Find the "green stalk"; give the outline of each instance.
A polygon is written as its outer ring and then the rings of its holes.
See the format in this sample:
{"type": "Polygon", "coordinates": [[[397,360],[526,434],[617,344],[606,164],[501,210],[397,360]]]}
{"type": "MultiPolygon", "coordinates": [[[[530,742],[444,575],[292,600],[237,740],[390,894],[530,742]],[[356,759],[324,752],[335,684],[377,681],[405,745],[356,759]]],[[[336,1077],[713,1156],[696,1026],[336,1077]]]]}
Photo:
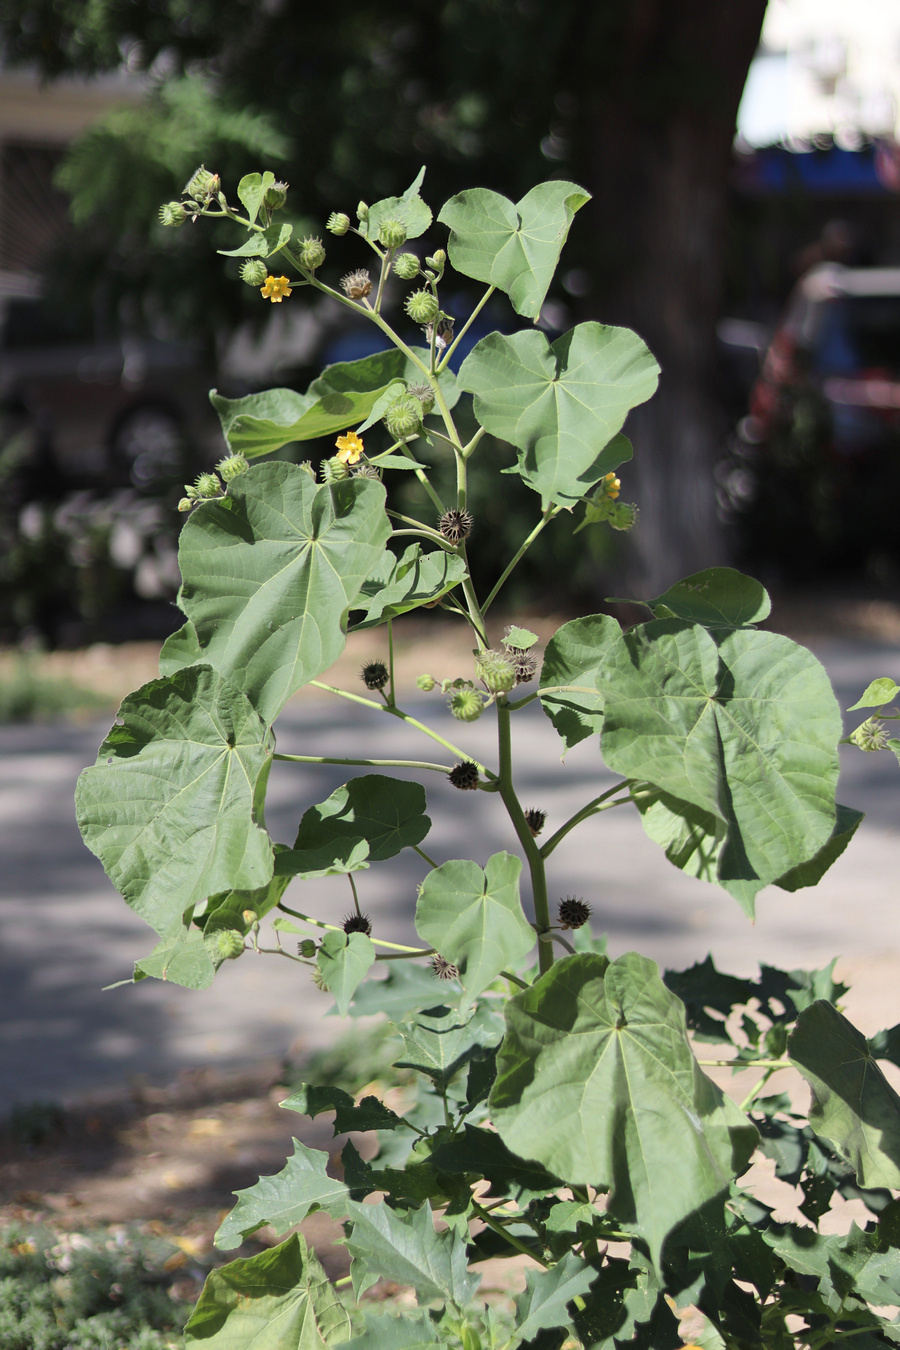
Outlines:
{"type": "Polygon", "coordinates": [[[446,350],[438,367],[438,373],[446,368],[453,353],[461,340],[477,316],[493,294],[496,288],[491,284],[482,297],[459,332],[455,335],[454,340],[446,350]]]}
{"type": "Polygon", "coordinates": [[[345,766],[390,767],[399,767],[420,770],[430,770],[448,774],[452,771],[450,766],[423,761],[396,759],[352,758],[295,755],[286,753],[275,753],[273,758],[278,761],[317,764],[325,764],[345,766]]]}
{"type": "Polygon", "coordinates": [[[497,698],[499,764],[499,793],[524,851],[531,875],[536,930],[538,935],[539,968],[542,975],[552,967],[554,956],[544,860],[527,823],[513,786],[509,710],[504,695],[497,698]]]}
{"type": "Polygon", "coordinates": [[[392,619],[388,618],[387,623],[389,658],[389,679],[390,695],[388,701],[389,706],[395,706],[394,644],[393,639],[392,619]]]}
{"type": "Polygon", "coordinates": [[[560,508],[548,507],[544,512],[541,519],[524,541],[503,572],[484,603],[483,612],[487,612],[496,596],[525,553],[548,523],[558,514],[560,508]]]}
{"type": "Polygon", "coordinates": [[[506,1230],[492,1215],[473,1199],[472,1208],[475,1215],[500,1236],[512,1247],[519,1252],[539,1262],[545,1269],[549,1269],[550,1263],[542,1257],[538,1255],[506,1230]]]}
{"type": "MultiPolygon", "coordinates": [[[[565,836],[581,822],[603,809],[602,803],[623,789],[623,784],[619,783],[594,799],[568,819],[541,847],[540,851],[545,860],[552,853],[565,836]]],[[[618,801],[609,804],[618,805],[631,801],[630,796],[618,801]]]]}

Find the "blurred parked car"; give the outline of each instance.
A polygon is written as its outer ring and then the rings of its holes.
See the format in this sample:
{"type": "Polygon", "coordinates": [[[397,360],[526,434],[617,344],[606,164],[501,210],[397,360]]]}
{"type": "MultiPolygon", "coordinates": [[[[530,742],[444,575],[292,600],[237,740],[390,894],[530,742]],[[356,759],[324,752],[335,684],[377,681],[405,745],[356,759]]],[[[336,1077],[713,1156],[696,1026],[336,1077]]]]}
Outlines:
{"type": "Polygon", "coordinates": [[[900,537],[896,516],[900,483],[900,268],[852,268],[830,263],[811,269],[797,285],[770,342],[750,394],[748,414],[740,421],[728,458],[719,469],[720,498],[726,513],[736,520],[749,560],[796,572],[812,572],[824,566],[844,568],[863,566],[886,579],[900,566],[900,537]]]}

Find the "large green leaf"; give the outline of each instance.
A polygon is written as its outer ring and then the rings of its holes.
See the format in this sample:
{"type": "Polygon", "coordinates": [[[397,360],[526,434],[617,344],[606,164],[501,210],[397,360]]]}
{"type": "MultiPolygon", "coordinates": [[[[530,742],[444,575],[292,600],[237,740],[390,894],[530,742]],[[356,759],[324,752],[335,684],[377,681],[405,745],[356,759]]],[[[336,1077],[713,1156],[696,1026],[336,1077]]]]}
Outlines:
{"type": "Polygon", "coordinates": [[[310,1213],[321,1209],[336,1217],[345,1215],[349,1189],[343,1183],[326,1176],[327,1153],[307,1147],[294,1138],[294,1153],[278,1175],[260,1177],[253,1186],[235,1193],[237,1203],[221,1224],[215,1235],[215,1245],[224,1250],[232,1250],[241,1245],[242,1241],[263,1226],[270,1225],[279,1235],[298,1224],[310,1213]]]}
{"type": "Polygon", "coordinates": [[[431,1159],[435,1167],[446,1172],[480,1175],[490,1182],[489,1196],[508,1196],[522,1208],[535,1198],[544,1196],[561,1187],[562,1182],[539,1164],[527,1161],[512,1152],[496,1132],[465,1123],[463,1135],[458,1134],[438,1144],[431,1153],[431,1159]]]}
{"type": "Polygon", "coordinates": [[[516,1336],[523,1341],[534,1336],[542,1327],[571,1327],[572,1321],[566,1306],[577,1296],[585,1294],[596,1277],[597,1271],[580,1257],[569,1251],[553,1268],[536,1274],[533,1270],[526,1272],[526,1290],[516,1298],[516,1336]]]}
{"type": "Polygon", "coordinates": [[[599,733],[602,726],[604,705],[603,674],[612,653],[622,649],[622,630],[614,618],[603,614],[573,620],[561,626],[547,645],[541,669],[540,686],[541,691],[572,686],[557,693],[545,693],[540,702],[567,750],[592,734],[599,733]]]}
{"type": "Polygon", "coordinates": [[[428,1202],[419,1210],[401,1214],[384,1204],[362,1204],[350,1201],[348,1208],[353,1227],[346,1243],[353,1259],[351,1269],[354,1289],[358,1297],[381,1277],[415,1289],[423,1301],[444,1298],[460,1308],[471,1300],[481,1278],[467,1270],[466,1243],[457,1233],[447,1230],[439,1233],[435,1231],[431,1208],[428,1202]]]}
{"type": "Polygon", "coordinates": [[[451,228],[447,251],[454,268],[465,275],[494,286],[508,294],[517,313],[533,320],[538,317],[576,211],[590,200],[590,194],[571,182],[553,181],[536,186],[517,204],[492,191],[480,188],[465,191],[446,201],[437,219],[451,228]]]}
{"type": "Polygon", "coordinates": [[[148,977],[153,977],[188,988],[199,989],[205,988],[212,984],[216,969],[216,963],[200,930],[180,918],[147,956],[135,962],[133,981],[137,982],[148,977]]]}
{"type": "Polygon", "coordinates": [[[389,531],[382,484],[361,478],[321,487],[301,468],[286,462],[255,466],[229,486],[228,496],[222,501],[204,503],[184,525],[178,554],[183,578],[180,603],[193,624],[202,658],[240,686],[260,713],[270,724],[291,694],[328,668],[344,650],[347,613],[373,567],[379,563],[389,531]]]}
{"type": "Polygon", "coordinates": [[[293,848],[279,851],[276,861],[276,874],[286,876],[300,875],[305,879],[368,868],[367,860],[381,861],[394,856],[404,848],[418,845],[426,836],[432,823],[425,813],[426,797],[424,788],[418,783],[372,774],[353,779],[335,790],[325,802],[309,808],[302,817],[293,848]]]}
{"type": "Polygon", "coordinates": [[[502,852],[489,858],[484,871],[472,861],[449,861],[428,873],[420,888],[416,908],[416,928],[421,937],[448,961],[457,966],[468,1001],[474,999],[508,966],[523,958],[535,944],[535,932],[523,913],[519,894],[520,858],[502,852]]]}
{"type": "Polygon", "coordinates": [[[603,957],[585,953],[563,959],[537,982],[507,1003],[507,1033],[497,1058],[497,1079],[490,1097],[491,1119],[512,1152],[537,1161],[567,1182],[609,1188],[611,1216],[636,1226],[657,1262],[666,1236],[702,1205],[727,1190],[732,1177],[744,1169],[757,1139],[755,1128],[699,1069],[688,1042],[683,1005],[664,986],[654,963],[631,952],[611,964],[603,957]]]}
{"type": "Polygon", "coordinates": [[[99,749],[97,764],[81,773],[76,791],[76,815],[86,844],[100,859],[111,880],[128,902],[161,936],[167,936],[189,908],[229,887],[260,888],[272,878],[272,843],[260,824],[265,787],[274,747],[268,730],[245,696],[207,666],[197,666],[150,683],[125,699],[119,711],[120,724],[114,726],[99,749]]]}
{"type": "Polygon", "coordinates": [[[433,1006],[436,998],[458,997],[459,987],[455,982],[439,982],[431,968],[419,965],[412,961],[391,962],[385,979],[369,979],[357,990],[349,1010],[352,1017],[372,1016],[383,1013],[395,1021],[409,1015],[415,1010],[433,1006]]]}
{"type": "Polygon", "coordinates": [[[409,1067],[431,1078],[441,1089],[445,1088],[462,1069],[485,1048],[498,1045],[503,1033],[502,1019],[489,1008],[481,1008],[471,1017],[467,1017],[459,1009],[438,1004],[418,1012],[408,1021],[397,1026],[404,1039],[404,1056],[396,1061],[396,1067],[409,1067]]]}
{"type": "Polygon", "coordinates": [[[379,1315],[368,1311],[364,1332],[348,1343],[346,1350],[441,1350],[442,1343],[437,1340],[434,1324],[426,1310],[408,1312],[399,1316],[388,1313],[379,1315]]]}
{"type": "Polygon", "coordinates": [[[369,207],[366,219],[359,222],[357,228],[364,238],[377,242],[380,228],[385,220],[399,221],[405,227],[408,240],[416,239],[428,230],[432,222],[432,211],[422,199],[419,192],[426,172],[423,166],[409,188],[399,197],[391,197],[378,201],[369,207]]]}
{"type": "Polygon", "coordinates": [[[658,618],[674,617],[700,623],[709,627],[719,626],[736,627],[759,623],[767,617],[771,610],[771,603],[765,588],[756,580],[728,567],[715,567],[704,570],[682,579],[657,598],[647,602],[658,618]]]}
{"type": "Polygon", "coordinates": [[[347,1016],[349,1003],[356,989],[365,977],[375,960],[375,950],[370,938],[363,932],[328,931],[322,941],[317,958],[317,967],[322,984],[334,995],[340,1016],[347,1016]]]}
{"type": "Polygon", "coordinates": [[[630,330],[590,322],[581,324],[550,344],[542,332],[530,330],[507,336],[494,333],[481,340],[464,361],[458,376],[459,387],[474,394],[474,414],[487,431],[513,444],[519,451],[519,474],[541,496],[544,507],[551,502],[571,507],[605,475],[621,465],[629,443],[622,437],[613,442],[629,411],[652,396],[660,368],[642,340],[630,330]]]}
{"type": "Polygon", "coordinates": [[[186,1347],[202,1346],[217,1350],[316,1350],[348,1339],[351,1319],[316,1258],[300,1235],[294,1235],[280,1245],[248,1259],[238,1259],[211,1272],[184,1331],[186,1347]]]}
{"type": "Polygon", "coordinates": [[[385,550],[381,563],[364,584],[353,609],[364,611],[366,617],[351,624],[351,630],[369,628],[425,604],[432,603],[450,591],[467,576],[466,562],[457,554],[438,549],[423,553],[420,544],[412,544],[399,558],[389,549],[385,550]]]}
{"type": "Polygon", "coordinates": [[[813,1089],[809,1120],[813,1130],[852,1165],[860,1186],[900,1189],[900,1099],[885,1079],[863,1035],[828,1001],[818,1000],[801,1012],[788,1043],[789,1058],[813,1089]]]}
{"type": "MultiPolygon", "coordinates": [[[[333,393],[349,393],[355,390],[381,390],[397,380],[418,385],[425,380],[421,368],[403,352],[394,348],[348,362],[330,364],[309,386],[308,394],[320,398],[333,393]]],[[[459,399],[460,393],[454,373],[448,369],[439,375],[439,384],[448,407],[452,409],[459,399]]],[[[430,367],[430,352],[427,348],[412,346],[409,351],[426,367],[430,367]]]]}
{"type": "Polygon", "coordinates": [[[280,1107],[313,1117],[325,1111],[335,1111],[335,1117],[333,1131],[335,1136],[352,1131],[366,1131],[378,1129],[395,1129],[401,1122],[401,1117],[387,1107],[375,1096],[365,1096],[357,1105],[349,1094],[335,1086],[321,1086],[301,1084],[297,1091],[279,1103],[280,1107]]]}
{"type": "Polygon", "coordinates": [[[255,223],[266,192],[276,181],[275,176],[270,170],[262,174],[256,173],[247,174],[238,182],[237,193],[239,199],[246,209],[250,222],[255,223]]]}

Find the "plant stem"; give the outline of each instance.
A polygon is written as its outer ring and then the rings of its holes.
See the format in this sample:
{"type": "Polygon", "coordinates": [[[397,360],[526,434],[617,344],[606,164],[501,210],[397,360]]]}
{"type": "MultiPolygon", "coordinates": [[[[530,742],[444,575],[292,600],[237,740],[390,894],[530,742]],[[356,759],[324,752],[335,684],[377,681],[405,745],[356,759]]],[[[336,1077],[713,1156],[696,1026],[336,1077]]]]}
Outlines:
{"type": "Polygon", "coordinates": [[[519,1252],[539,1262],[545,1268],[549,1268],[550,1263],[512,1235],[485,1209],[473,1198],[472,1207],[475,1215],[500,1236],[512,1247],[519,1252]]]}
{"type": "Polygon", "coordinates": [[[356,915],[361,918],[361,912],[356,885],[353,878],[352,873],[348,872],[347,875],[351,889],[356,915]]]}
{"type": "MultiPolygon", "coordinates": [[[[602,809],[602,804],[616,793],[622,790],[623,784],[619,783],[594,799],[568,819],[544,844],[539,850],[545,859],[551,854],[566,835],[580,823],[602,809]]],[[[622,802],[610,803],[616,805],[629,801],[630,797],[622,798],[622,802]]]]}
{"type": "Polygon", "coordinates": [[[450,359],[458,344],[482,309],[494,293],[495,287],[491,284],[469,316],[465,324],[455,336],[454,340],[447,349],[443,356],[438,368],[439,372],[444,370],[448,364],[450,359]]]}
{"type": "Polygon", "coordinates": [[[387,624],[389,659],[389,695],[388,702],[389,706],[395,706],[395,691],[394,651],[392,619],[388,617],[387,624]]]}
{"type": "MultiPolygon", "coordinates": [[[[415,476],[426,492],[441,517],[446,509],[444,503],[433,487],[423,469],[417,465],[414,470],[415,476]]],[[[416,459],[405,443],[401,447],[402,453],[411,460],[416,459]]]]}
{"type": "Polygon", "coordinates": [[[513,557],[510,561],[486,599],[482,608],[485,614],[495,598],[522,557],[544,528],[558,513],[559,509],[551,506],[545,510],[540,520],[523,542],[513,557]]]}
{"type": "Polygon", "coordinates": [[[531,875],[535,922],[538,939],[539,966],[542,975],[551,968],[554,958],[544,860],[527,823],[513,786],[509,708],[504,695],[497,698],[499,769],[499,791],[526,857],[531,875]]]}
{"type": "MultiPolygon", "coordinates": [[[[435,530],[421,522],[388,508],[385,513],[391,517],[402,521],[406,524],[413,527],[418,531],[425,533],[434,541],[447,548],[449,542],[440,535],[439,531],[435,530]]],[[[395,530],[393,534],[404,533],[395,530]]],[[[454,545],[449,545],[450,549],[454,549],[454,545]]]]}
{"type": "Polygon", "coordinates": [[[413,851],[416,852],[431,868],[437,868],[438,864],[432,859],[418,846],[413,845],[413,851]]]}
{"type": "Polygon", "coordinates": [[[388,961],[406,959],[414,959],[421,956],[434,955],[434,949],[430,948],[421,951],[415,950],[385,954],[379,954],[374,958],[378,961],[388,961]]]}
{"type": "Polygon", "coordinates": [[[287,762],[376,767],[397,767],[421,770],[431,770],[447,774],[451,773],[451,767],[429,762],[397,759],[349,758],[295,755],[284,753],[275,753],[274,759],[287,762]]]}
{"type": "Polygon", "coordinates": [[[748,1068],[763,1068],[772,1070],[785,1069],[792,1067],[789,1061],[784,1059],[774,1060],[754,1060],[742,1061],[735,1058],[731,1059],[697,1060],[698,1064],[705,1067],[729,1067],[739,1071],[748,1068]]]}
{"type": "Polygon", "coordinates": [[[765,1071],[761,1077],[740,1104],[739,1109],[744,1112],[748,1111],[750,1107],[762,1089],[776,1070],[770,1066],[765,1071]]]}
{"type": "Polygon", "coordinates": [[[501,976],[522,989],[526,989],[530,987],[527,983],[509,971],[503,970],[500,973],[501,976]]]}
{"type": "MultiPolygon", "coordinates": [[[[295,910],[280,901],[277,907],[285,913],[311,925],[330,931],[343,931],[342,926],[330,924],[295,910]]],[[[370,941],[379,946],[416,956],[431,954],[431,949],[422,949],[407,946],[372,937],[370,941]]]]}
{"type": "Polygon", "coordinates": [[[464,459],[468,460],[474,452],[479,442],[486,433],[484,427],[479,426],[471,439],[461,452],[464,459]]]}

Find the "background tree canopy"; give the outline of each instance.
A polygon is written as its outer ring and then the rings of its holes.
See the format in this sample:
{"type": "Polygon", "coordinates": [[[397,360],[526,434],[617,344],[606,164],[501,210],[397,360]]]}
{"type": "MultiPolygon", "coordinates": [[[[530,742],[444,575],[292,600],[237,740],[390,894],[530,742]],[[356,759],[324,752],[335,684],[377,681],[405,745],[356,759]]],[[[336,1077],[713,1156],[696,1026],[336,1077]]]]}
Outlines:
{"type": "Polygon", "coordinates": [[[726,179],[737,108],[763,19],[766,0],[553,0],[346,0],[338,10],[279,0],[9,0],[0,17],[0,40],[8,63],[32,63],[50,78],[69,72],[95,73],[126,65],[149,76],[146,105],[116,112],[76,142],[60,175],[84,234],[74,256],[68,255],[62,300],[85,300],[101,267],[113,295],[129,297],[133,314],[160,315],[209,338],[248,314],[263,318],[255,292],[223,282],[222,263],[199,230],[163,231],[155,224],[158,204],[176,195],[197,163],[206,162],[232,187],[248,169],[268,166],[291,185],[290,207],[320,234],[328,213],[400,191],[426,163],[426,198],[436,206],[460,188],[481,182],[515,200],[537,182],[556,176],[580,183],[593,194],[567,249],[563,299],[577,318],[624,324],[639,331],[663,366],[661,390],[629,423],[641,451],[632,489],[643,511],[631,548],[632,583],[653,594],[681,573],[722,557],[710,472],[721,433],[711,383],[712,343],[720,296],[726,179]]]}

